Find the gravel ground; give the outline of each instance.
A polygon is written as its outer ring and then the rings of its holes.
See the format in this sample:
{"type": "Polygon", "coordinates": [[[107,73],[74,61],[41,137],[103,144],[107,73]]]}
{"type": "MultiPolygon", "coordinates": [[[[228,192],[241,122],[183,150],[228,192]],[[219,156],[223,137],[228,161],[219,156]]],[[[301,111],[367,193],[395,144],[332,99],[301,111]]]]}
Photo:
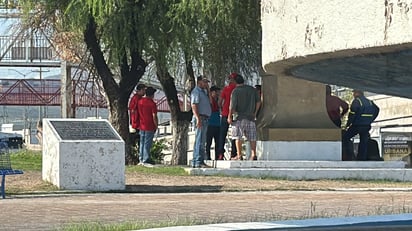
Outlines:
{"type": "Polygon", "coordinates": [[[376,214],[410,213],[412,183],[395,182],[345,181],[340,180],[294,181],[214,176],[171,176],[138,172],[126,174],[127,193],[79,193],[63,192],[53,193],[49,191],[60,191],[55,187],[42,181],[40,171],[27,171],[22,175],[7,176],[7,194],[5,200],[0,200],[2,215],[0,219],[0,230],[59,230],[68,224],[91,223],[95,222],[103,224],[144,221],[153,222],[164,221],[172,223],[177,220],[201,221],[205,223],[239,222],[313,218],[320,217],[362,216],[376,214]]]}
{"type": "MultiPolygon", "coordinates": [[[[408,182],[359,181],[329,180],[303,181],[292,181],[273,179],[263,179],[213,176],[172,176],[137,172],[132,173],[126,173],[126,190],[129,192],[208,192],[265,191],[292,190],[337,190],[344,188],[360,189],[365,188],[377,190],[384,189],[393,189],[412,190],[412,183],[408,182]]],[[[22,175],[6,176],[6,188],[8,193],[26,193],[42,191],[54,191],[58,189],[42,180],[41,171],[27,171],[22,175]]]]}

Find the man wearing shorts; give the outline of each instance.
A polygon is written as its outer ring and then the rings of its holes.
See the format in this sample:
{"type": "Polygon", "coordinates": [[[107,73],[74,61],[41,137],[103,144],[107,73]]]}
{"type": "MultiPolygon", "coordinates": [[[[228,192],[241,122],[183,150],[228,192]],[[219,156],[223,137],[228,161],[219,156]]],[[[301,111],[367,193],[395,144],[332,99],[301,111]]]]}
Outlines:
{"type": "Polygon", "coordinates": [[[232,137],[236,140],[237,156],[231,159],[238,160],[242,160],[242,138],[244,135],[250,143],[251,149],[251,155],[250,160],[257,160],[256,149],[256,124],[255,122],[257,113],[261,105],[260,97],[258,91],[254,87],[250,86],[244,84],[244,79],[241,75],[237,75],[235,79],[237,86],[232,92],[229,110],[228,121],[229,124],[232,124],[232,137]],[[235,114],[236,119],[232,118],[235,114]]]}

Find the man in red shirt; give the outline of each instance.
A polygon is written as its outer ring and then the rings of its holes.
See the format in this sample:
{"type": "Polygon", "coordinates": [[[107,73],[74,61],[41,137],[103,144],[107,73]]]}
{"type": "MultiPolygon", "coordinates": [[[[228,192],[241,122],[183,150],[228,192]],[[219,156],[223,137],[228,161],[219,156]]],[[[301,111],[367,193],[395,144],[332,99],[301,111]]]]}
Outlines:
{"type": "Polygon", "coordinates": [[[145,90],[146,86],[143,84],[138,84],[136,87],[136,92],[132,97],[129,103],[129,111],[130,123],[131,127],[135,129],[139,129],[139,121],[138,106],[138,102],[145,94],[145,90]]]}
{"type": "Polygon", "coordinates": [[[131,98],[129,102],[129,108],[128,106],[129,112],[129,122],[131,129],[130,133],[131,141],[134,144],[139,145],[140,143],[139,130],[138,132],[139,126],[138,103],[138,101],[142,98],[145,93],[145,88],[147,87],[143,84],[138,84],[135,88],[135,93],[131,98]]]}
{"type": "Polygon", "coordinates": [[[348,103],[347,103],[338,97],[331,94],[331,88],[328,84],[326,87],[326,102],[327,112],[330,118],[335,125],[339,128],[341,128],[341,120],[344,115],[348,112],[349,107],[348,103]]]}
{"type": "MultiPolygon", "coordinates": [[[[221,109],[221,123],[219,140],[218,145],[219,146],[217,150],[219,154],[218,157],[219,160],[223,160],[225,151],[224,146],[226,142],[225,142],[229,125],[227,121],[227,119],[229,112],[230,99],[232,92],[236,86],[236,84],[235,79],[238,74],[234,72],[229,75],[229,84],[222,89],[221,95],[219,99],[218,104],[221,109]]],[[[235,140],[231,139],[231,157],[236,157],[237,155],[236,149],[235,140]]]]}
{"type": "Polygon", "coordinates": [[[140,141],[139,164],[147,167],[151,167],[153,166],[150,159],[150,150],[152,146],[153,142],[154,135],[156,131],[158,126],[157,107],[156,103],[153,100],[156,89],[151,87],[147,87],[145,91],[145,97],[138,101],[138,106],[140,129],[140,141]]]}

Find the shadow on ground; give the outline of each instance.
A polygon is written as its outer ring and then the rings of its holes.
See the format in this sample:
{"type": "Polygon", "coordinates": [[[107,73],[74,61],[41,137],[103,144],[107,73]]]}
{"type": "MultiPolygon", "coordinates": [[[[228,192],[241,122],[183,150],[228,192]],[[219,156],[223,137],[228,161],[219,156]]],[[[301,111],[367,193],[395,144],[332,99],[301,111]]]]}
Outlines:
{"type": "Polygon", "coordinates": [[[203,192],[221,192],[222,190],[222,186],[208,185],[183,186],[172,186],[152,185],[126,185],[126,189],[125,192],[136,193],[179,193],[198,192],[196,193],[203,192]]]}
{"type": "MultiPolygon", "coordinates": [[[[151,185],[126,185],[126,190],[95,191],[79,190],[63,190],[53,191],[43,192],[45,191],[38,192],[16,193],[17,197],[11,197],[15,199],[43,197],[41,198],[50,197],[65,197],[76,196],[80,194],[99,193],[205,193],[222,192],[222,186],[207,185],[185,186],[173,186],[151,185]]],[[[10,198],[10,195],[7,196],[10,198]]]]}

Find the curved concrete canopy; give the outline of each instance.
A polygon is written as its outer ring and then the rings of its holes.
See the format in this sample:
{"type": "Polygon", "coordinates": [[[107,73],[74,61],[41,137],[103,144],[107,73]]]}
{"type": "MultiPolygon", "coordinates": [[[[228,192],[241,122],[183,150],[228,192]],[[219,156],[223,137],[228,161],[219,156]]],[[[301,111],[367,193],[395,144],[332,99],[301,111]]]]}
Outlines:
{"type": "Polygon", "coordinates": [[[293,67],[290,71],[291,75],[299,78],[324,83],[361,89],[372,92],[404,97],[408,98],[412,98],[412,49],[408,49],[387,53],[369,54],[365,55],[331,59],[327,59],[303,65],[293,67]]]}

